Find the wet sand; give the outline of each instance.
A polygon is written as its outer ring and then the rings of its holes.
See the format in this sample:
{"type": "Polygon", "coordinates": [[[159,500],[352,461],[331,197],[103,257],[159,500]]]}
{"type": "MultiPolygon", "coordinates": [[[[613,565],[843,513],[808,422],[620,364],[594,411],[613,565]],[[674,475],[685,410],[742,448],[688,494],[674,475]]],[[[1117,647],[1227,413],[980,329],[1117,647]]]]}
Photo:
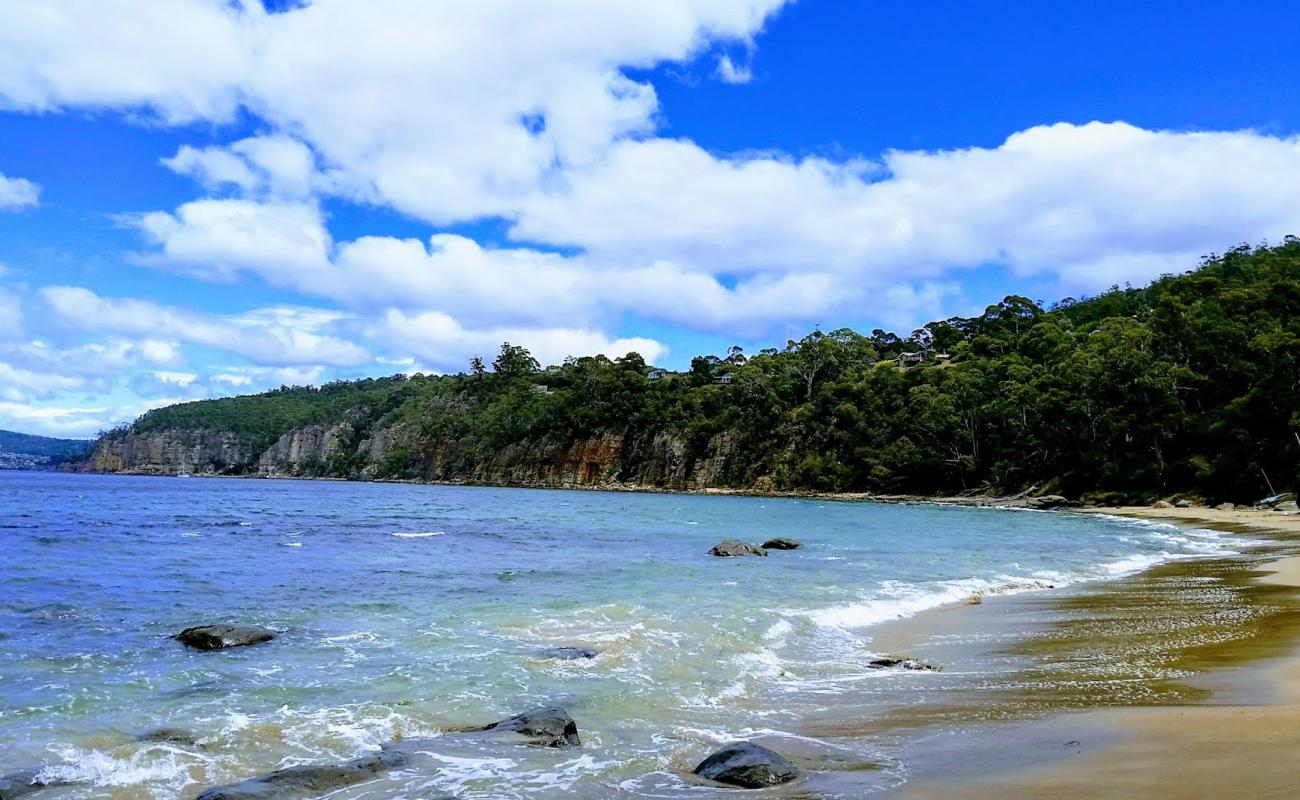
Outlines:
{"type": "MultiPolygon", "coordinates": [[[[1265,534],[1276,544],[1253,557],[1165,565],[1117,586],[1057,601],[1064,615],[1014,649],[1049,665],[1039,677],[1120,656],[1126,670],[1135,668],[1131,692],[1122,680],[1034,680],[1004,685],[971,705],[1011,701],[1010,708],[1032,709],[1037,694],[1044,714],[1026,713],[1017,721],[977,729],[936,727],[913,743],[913,776],[896,794],[906,798],[1219,798],[1225,796],[1275,798],[1300,796],[1300,562],[1296,549],[1300,517],[1252,510],[1122,508],[1101,511],[1265,534]],[[1162,584],[1173,591],[1152,592],[1162,584]]],[[[905,629],[885,634],[885,641],[902,646],[922,645],[950,635],[954,626],[936,615],[926,623],[932,630],[905,629]]],[[[1008,609],[989,608],[992,617],[1024,618],[1023,606],[1044,601],[1011,599],[1008,609]]]]}

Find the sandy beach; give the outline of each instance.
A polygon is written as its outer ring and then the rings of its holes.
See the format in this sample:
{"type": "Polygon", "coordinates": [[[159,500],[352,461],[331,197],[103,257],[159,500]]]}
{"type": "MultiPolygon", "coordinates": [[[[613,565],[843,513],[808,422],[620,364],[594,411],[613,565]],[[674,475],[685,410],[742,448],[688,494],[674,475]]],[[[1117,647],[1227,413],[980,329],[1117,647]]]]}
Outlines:
{"type": "MultiPolygon", "coordinates": [[[[1204,662],[1214,662],[1195,682],[1209,690],[1185,704],[1106,708],[1057,714],[1045,719],[1016,723],[984,744],[965,748],[961,762],[986,765],[939,777],[922,774],[905,786],[899,796],[910,798],[1203,798],[1231,796],[1258,798],[1294,797],[1300,789],[1300,771],[1294,756],[1300,746],[1300,648],[1295,640],[1295,609],[1280,610],[1271,624],[1236,642],[1218,645],[1204,662]],[[1013,743],[1023,743],[1027,757],[1016,758],[1000,751],[1013,743]]],[[[1096,509],[1092,511],[1240,530],[1277,533],[1282,542],[1300,531],[1300,516],[1250,510],[1128,508],[1096,509]]],[[[1263,590],[1282,589],[1293,598],[1300,587],[1300,557],[1285,557],[1259,568],[1248,578],[1263,590]]]]}

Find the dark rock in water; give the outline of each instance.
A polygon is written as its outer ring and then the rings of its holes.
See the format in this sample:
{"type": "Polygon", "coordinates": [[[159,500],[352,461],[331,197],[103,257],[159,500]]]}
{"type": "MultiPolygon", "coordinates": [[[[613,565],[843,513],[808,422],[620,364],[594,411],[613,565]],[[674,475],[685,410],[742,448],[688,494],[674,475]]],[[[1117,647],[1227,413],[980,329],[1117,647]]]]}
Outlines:
{"type": "Polygon", "coordinates": [[[600,651],[593,648],[583,647],[564,646],[547,648],[540,652],[540,657],[563,660],[570,660],[593,659],[597,657],[600,651]]]}
{"type": "Polygon", "coordinates": [[[202,650],[216,650],[251,645],[269,641],[275,637],[275,632],[259,626],[235,624],[215,624],[187,628],[174,637],[191,648],[202,650]]]}
{"type": "Polygon", "coordinates": [[[581,743],[575,721],[564,709],[557,707],[545,707],[534,709],[512,717],[491,724],[477,730],[482,732],[513,733],[525,737],[528,743],[552,747],[580,746],[581,743]]]}
{"type": "Polygon", "coordinates": [[[40,769],[29,769],[0,776],[0,800],[11,800],[37,792],[43,789],[67,785],[67,781],[57,780],[46,781],[39,778],[40,769]]]}
{"type": "Polygon", "coordinates": [[[793,539],[782,537],[778,537],[769,540],[763,543],[762,548],[780,550],[792,550],[800,548],[802,546],[800,542],[793,539]]]}
{"type": "Polygon", "coordinates": [[[779,754],[748,741],[741,741],[726,746],[710,755],[695,768],[694,774],[721,783],[744,788],[759,789],[788,782],[800,777],[800,771],[793,763],[779,754]]]}
{"type": "Polygon", "coordinates": [[[209,788],[199,794],[196,800],[308,800],[337,789],[370,780],[382,772],[404,766],[408,758],[398,751],[386,749],[378,753],[365,756],[337,765],[306,765],[279,770],[232,784],[209,788]]]}
{"type": "Polygon", "coordinates": [[[165,726],[160,726],[141,731],[134,737],[137,742],[151,742],[175,744],[190,746],[197,746],[197,737],[188,731],[177,727],[165,726]]]}
{"type": "Polygon", "coordinates": [[[766,556],[767,552],[762,548],[736,540],[727,540],[716,545],[709,551],[711,555],[722,557],[751,556],[766,556]]]}
{"type": "Polygon", "coordinates": [[[868,662],[869,667],[875,669],[898,668],[916,671],[942,671],[942,668],[913,658],[885,657],[868,662]]]}

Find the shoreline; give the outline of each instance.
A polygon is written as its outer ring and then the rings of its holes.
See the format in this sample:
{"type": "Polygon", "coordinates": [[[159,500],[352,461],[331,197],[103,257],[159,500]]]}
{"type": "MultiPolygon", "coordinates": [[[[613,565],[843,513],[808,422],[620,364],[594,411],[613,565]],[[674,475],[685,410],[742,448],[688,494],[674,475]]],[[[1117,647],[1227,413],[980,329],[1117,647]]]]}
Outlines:
{"type": "MultiPolygon", "coordinates": [[[[975,743],[941,743],[947,760],[935,759],[889,795],[905,798],[954,798],[974,800],[1071,797],[1120,798],[1217,798],[1229,793],[1251,797],[1291,797],[1300,781],[1300,768],[1294,767],[1294,752],[1300,745],[1300,628],[1296,619],[1300,604],[1281,610],[1277,622],[1235,646],[1210,647],[1186,680],[1200,694],[1152,703],[1097,703],[1076,708],[1058,708],[1042,716],[1002,722],[975,743]]],[[[1284,593],[1293,603],[1300,598],[1300,555],[1295,555],[1300,517],[1261,510],[1173,509],[1110,507],[1078,511],[1168,522],[1235,532],[1268,534],[1278,545],[1263,563],[1245,567],[1240,576],[1259,590],[1284,593]]],[[[976,629],[994,627],[999,611],[993,603],[988,609],[970,609],[976,629]]],[[[1198,572],[1196,560],[1184,562],[1190,574],[1198,572]]],[[[1075,605],[1087,608],[1086,593],[1075,605]]]]}

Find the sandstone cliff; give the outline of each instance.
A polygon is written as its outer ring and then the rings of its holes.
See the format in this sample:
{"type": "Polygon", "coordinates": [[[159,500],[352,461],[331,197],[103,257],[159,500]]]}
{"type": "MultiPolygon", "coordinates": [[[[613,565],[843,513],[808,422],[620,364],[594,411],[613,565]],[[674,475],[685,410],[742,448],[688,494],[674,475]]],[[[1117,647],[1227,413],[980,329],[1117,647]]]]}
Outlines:
{"type": "Polygon", "coordinates": [[[350,416],[331,424],[303,426],[287,432],[261,453],[229,432],[173,430],[105,438],[98,442],[85,467],[91,471],[154,474],[254,474],[267,477],[322,476],[366,479],[392,477],[513,486],[636,486],[681,489],[695,489],[736,485],[727,470],[737,449],[733,437],[723,432],[707,442],[702,455],[694,455],[683,436],[665,432],[639,437],[610,434],[564,443],[523,443],[498,450],[486,457],[475,457],[460,450],[455,441],[420,442],[412,431],[400,428],[366,427],[350,416]]]}
{"type": "Polygon", "coordinates": [[[200,429],[196,430],[170,430],[145,434],[129,434],[101,439],[96,443],[86,466],[91,471],[149,474],[240,474],[247,472],[256,455],[252,446],[231,432],[200,429]]]}

